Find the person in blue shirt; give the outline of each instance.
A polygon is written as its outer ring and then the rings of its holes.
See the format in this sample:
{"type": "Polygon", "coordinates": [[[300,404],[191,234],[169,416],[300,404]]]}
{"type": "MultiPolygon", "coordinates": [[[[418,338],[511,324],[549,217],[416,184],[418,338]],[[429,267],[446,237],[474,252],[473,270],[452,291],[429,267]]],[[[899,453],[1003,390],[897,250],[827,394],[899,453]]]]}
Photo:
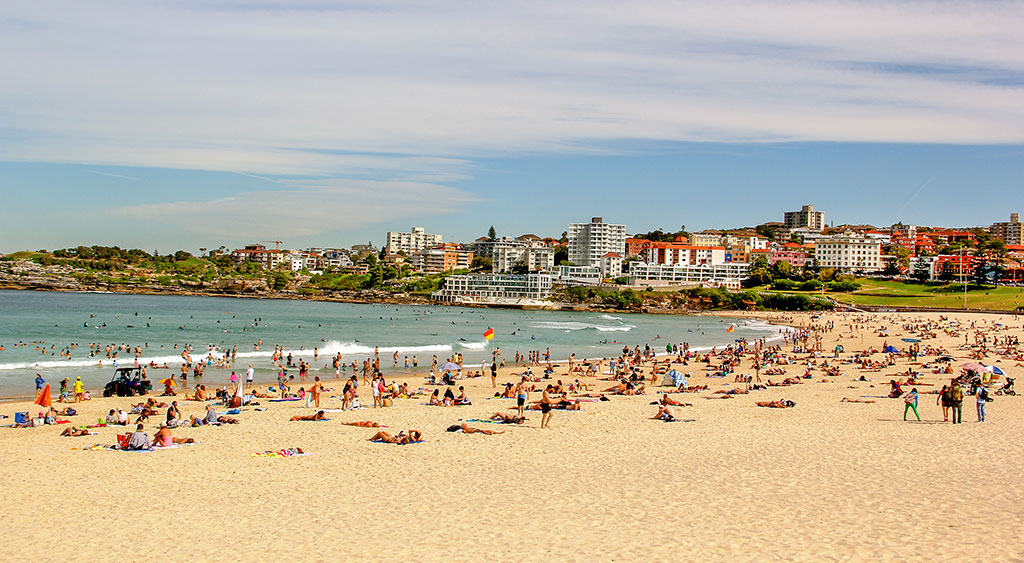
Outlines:
{"type": "Polygon", "coordinates": [[[46,382],[45,381],[40,374],[37,373],[37,375],[35,381],[35,387],[37,392],[39,392],[44,386],[46,382]]]}

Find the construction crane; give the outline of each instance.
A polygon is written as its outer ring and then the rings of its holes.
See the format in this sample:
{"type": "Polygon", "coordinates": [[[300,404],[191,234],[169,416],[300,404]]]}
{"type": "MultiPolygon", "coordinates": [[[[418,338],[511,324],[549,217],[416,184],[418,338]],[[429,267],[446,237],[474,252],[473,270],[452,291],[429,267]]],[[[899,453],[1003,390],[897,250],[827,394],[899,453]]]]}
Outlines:
{"type": "Polygon", "coordinates": [[[277,240],[263,240],[265,241],[260,241],[258,242],[265,243],[274,243],[275,245],[275,250],[280,250],[280,245],[283,244],[283,241],[277,240]]]}

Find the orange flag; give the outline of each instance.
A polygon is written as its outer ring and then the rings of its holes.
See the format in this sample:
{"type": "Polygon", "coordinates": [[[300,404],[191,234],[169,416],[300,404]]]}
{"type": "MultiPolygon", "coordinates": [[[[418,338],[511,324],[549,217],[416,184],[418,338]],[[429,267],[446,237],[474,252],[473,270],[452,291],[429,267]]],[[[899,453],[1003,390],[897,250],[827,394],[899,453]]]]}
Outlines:
{"type": "Polygon", "coordinates": [[[51,394],[49,384],[46,384],[39,394],[34,402],[39,405],[45,407],[52,407],[51,394]]]}

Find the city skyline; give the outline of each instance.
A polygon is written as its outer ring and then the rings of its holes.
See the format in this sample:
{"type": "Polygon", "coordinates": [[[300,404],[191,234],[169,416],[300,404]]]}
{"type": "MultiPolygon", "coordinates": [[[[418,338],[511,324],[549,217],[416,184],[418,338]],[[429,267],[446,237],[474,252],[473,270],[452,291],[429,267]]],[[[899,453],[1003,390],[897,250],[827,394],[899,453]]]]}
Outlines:
{"type": "Polygon", "coordinates": [[[930,224],[952,227],[986,226],[1017,210],[1024,169],[1023,38],[1024,6],[998,3],[785,3],[722,2],[713,5],[643,2],[626,11],[611,3],[503,5],[306,2],[282,4],[223,2],[200,5],[71,5],[57,11],[30,2],[0,7],[0,45],[15,56],[0,62],[6,86],[0,93],[0,190],[10,211],[0,229],[2,252],[92,244],[177,250],[281,238],[294,247],[383,243],[383,232],[418,225],[452,240],[471,241],[493,224],[500,234],[557,236],[570,224],[600,215],[635,232],[686,225],[689,230],[757,225],[809,204],[828,212],[827,223],[930,224]]]}

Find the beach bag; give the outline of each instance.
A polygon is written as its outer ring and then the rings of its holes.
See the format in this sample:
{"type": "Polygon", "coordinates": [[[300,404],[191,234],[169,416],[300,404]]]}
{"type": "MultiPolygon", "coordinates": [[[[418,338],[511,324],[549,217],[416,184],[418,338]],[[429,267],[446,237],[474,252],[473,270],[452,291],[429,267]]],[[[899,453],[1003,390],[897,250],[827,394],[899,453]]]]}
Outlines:
{"type": "Polygon", "coordinates": [[[914,394],[910,393],[912,394],[907,394],[904,399],[905,404],[914,404],[915,402],[915,398],[914,394]]]}
{"type": "Polygon", "coordinates": [[[382,405],[385,407],[390,407],[393,405],[393,401],[390,397],[386,397],[382,399],[382,405]]]}
{"type": "Polygon", "coordinates": [[[125,434],[117,434],[117,440],[118,446],[122,449],[127,449],[128,445],[128,436],[125,434]]]}

